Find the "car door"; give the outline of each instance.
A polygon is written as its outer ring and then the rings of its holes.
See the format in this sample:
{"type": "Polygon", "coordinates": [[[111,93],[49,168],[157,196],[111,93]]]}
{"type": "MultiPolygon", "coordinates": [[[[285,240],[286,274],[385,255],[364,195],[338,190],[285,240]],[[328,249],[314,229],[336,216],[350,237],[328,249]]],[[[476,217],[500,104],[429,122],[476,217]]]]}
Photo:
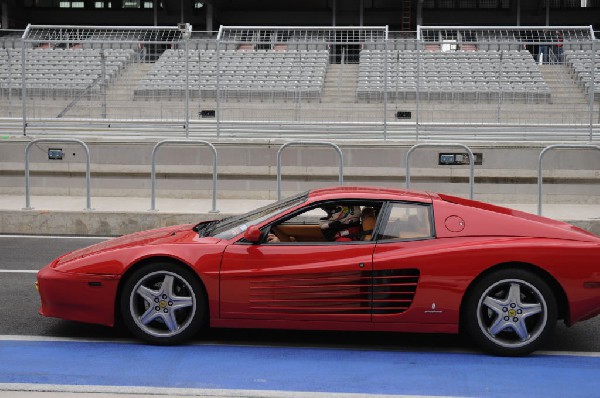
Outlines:
{"type": "Polygon", "coordinates": [[[371,321],[371,304],[369,295],[374,244],[360,242],[332,243],[322,244],[292,243],[278,244],[236,244],[228,246],[223,256],[220,281],[221,287],[220,312],[221,318],[234,318],[298,320],[345,321],[371,321]]]}
{"type": "Polygon", "coordinates": [[[221,292],[220,301],[220,317],[226,318],[276,320],[339,321],[371,321],[371,305],[370,290],[374,242],[364,241],[326,242],[319,230],[318,218],[316,223],[285,223],[275,226],[270,230],[277,229],[282,239],[277,243],[252,244],[240,242],[228,246],[223,255],[220,279],[221,292]],[[294,228],[297,232],[292,239],[284,239],[294,228]],[[309,241],[311,236],[320,236],[320,241],[309,241]]]}
{"type": "Polygon", "coordinates": [[[376,238],[377,244],[373,257],[373,322],[404,322],[416,296],[421,276],[421,262],[424,254],[435,245],[432,207],[428,204],[418,203],[392,202],[387,205],[380,220],[376,238]]]}

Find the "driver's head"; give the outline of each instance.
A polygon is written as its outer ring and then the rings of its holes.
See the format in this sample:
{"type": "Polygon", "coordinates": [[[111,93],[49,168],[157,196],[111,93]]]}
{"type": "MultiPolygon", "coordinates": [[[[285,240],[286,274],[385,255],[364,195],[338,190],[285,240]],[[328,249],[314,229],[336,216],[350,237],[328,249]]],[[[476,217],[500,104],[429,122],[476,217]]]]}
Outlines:
{"type": "Polygon", "coordinates": [[[361,210],[359,206],[344,206],[335,205],[322,208],[327,212],[328,216],[321,219],[322,225],[327,224],[326,229],[331,222],[338,222],[342,224],[349,224],[360,221],[361,210]]]}

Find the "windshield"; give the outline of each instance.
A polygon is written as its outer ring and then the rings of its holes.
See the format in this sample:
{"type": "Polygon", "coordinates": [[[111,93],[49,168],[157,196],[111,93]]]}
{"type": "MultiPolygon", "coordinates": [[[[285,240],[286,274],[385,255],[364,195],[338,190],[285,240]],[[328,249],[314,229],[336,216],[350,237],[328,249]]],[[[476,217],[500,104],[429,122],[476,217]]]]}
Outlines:
{"type": "Polygon", "coordinates": [[[249,227],[260,223],[282,212],[306,201],[308,196],[308,191],[289,198],[282,200],[260,208],[245,214],[224,219],[217,223],[206,231],[204,236],[210,236],[222,239],[230,239],[244,232],[249,227]]]}

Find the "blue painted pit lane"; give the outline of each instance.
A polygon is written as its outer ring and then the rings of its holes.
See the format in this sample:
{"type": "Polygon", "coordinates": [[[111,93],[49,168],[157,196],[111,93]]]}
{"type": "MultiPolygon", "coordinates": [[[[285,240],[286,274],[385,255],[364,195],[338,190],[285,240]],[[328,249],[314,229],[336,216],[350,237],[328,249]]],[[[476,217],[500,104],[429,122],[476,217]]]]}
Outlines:
{"type": "Polygon", "coordinates": [[[343,349],[240,346],[222,345],[196,345],[165,347],[126,343],[59,341],[18,341],[0,340],[0,383],[155,387],[227,390],[260,390],[305,392],[481,397],[505,396],[584,397],[598,396],[600,389],[600,357],[567,355],[533,355],[521,358],[506,358],[470,353],[440,353],[343,349]]]}

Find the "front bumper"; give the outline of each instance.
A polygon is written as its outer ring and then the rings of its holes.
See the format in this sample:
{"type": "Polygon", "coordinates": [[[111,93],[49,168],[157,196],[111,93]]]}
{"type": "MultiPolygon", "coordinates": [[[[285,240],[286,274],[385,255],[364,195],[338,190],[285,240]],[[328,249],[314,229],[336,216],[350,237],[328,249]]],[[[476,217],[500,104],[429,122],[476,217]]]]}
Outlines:
{"type": "Polygon", "coordinates": [[[52,317],[82,322],[114,326],[115,320],[115,303],[119,280],[119,275],[107,275],[77,274],[60,272],[48,266],[39,271],[36,284],[41,300],[40,314],[47,317],[52,317]]]}

